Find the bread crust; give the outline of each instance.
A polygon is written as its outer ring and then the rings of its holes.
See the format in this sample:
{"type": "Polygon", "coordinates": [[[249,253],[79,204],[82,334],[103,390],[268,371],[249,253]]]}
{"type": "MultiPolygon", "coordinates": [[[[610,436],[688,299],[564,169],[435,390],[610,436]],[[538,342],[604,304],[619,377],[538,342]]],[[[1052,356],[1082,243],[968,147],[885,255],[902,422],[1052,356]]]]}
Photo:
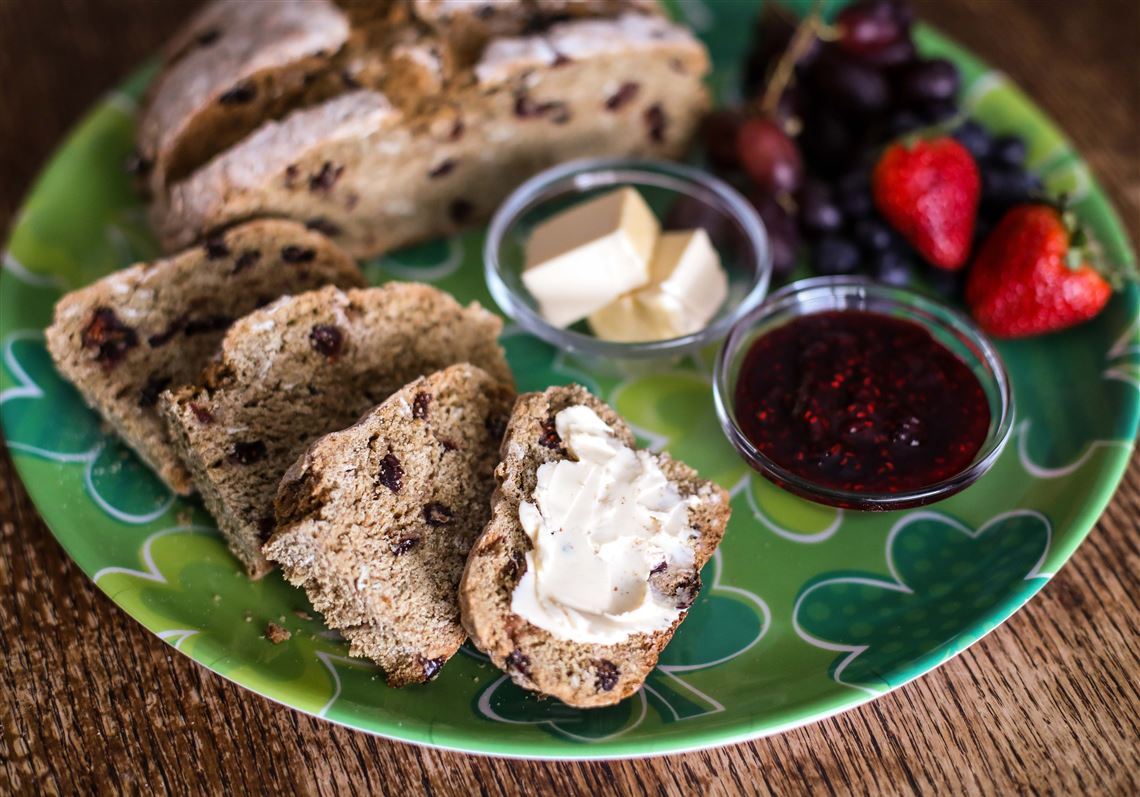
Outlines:
{"type": "MultiPolygon", "coordinates": [[[[519,396],[502,443],[490,521],[472,548],[459,589],[462,621],[473,643],[520,686],[555,697],[572,706],[591,707],[615,704],[640,688],[686,613],[669,629],[650,634],[634,634],[622,643],[609,645],[560,640],[511,612],[511,595],[527,566],[525,555],[533,546],[518,521],[519,503],[532,500],[539,466],[568,457],[557,437],[551,438],[553,417],[564,408],[583,404],[596,412],[626,445],[636,446],[633,432],[611,408],[580,386],[574,385],[519,396]]],[[[700,535],[694,542],[694,568],[670,568],[650,576],[650,587],[687,611],[700,589],[699,572],[721,541],[731,512],[727,491],[711,482],[701,479],[691,467],[660,453],[657,463],[683,496],[698,496],[699,504],[690,510],[690,522],[700,535]]]]}
{"type": "Polygon", "coordinates": [[[53,322],[45,332],[47,347],[60,373],[76,386],[82,396],[174,491],[184,495],[192,492],[192,483],[157,412],[156,402],[162,390],[193,381],[216,351],[228,326],[236,319],[285,294],[302,293],[330,283],[343,288],[362,287],[366,281],[351,258],[319,233],[287,220],[262,220],[240,225],[176,256],[125,268],[61,298],[55,308],[53,322]]]}

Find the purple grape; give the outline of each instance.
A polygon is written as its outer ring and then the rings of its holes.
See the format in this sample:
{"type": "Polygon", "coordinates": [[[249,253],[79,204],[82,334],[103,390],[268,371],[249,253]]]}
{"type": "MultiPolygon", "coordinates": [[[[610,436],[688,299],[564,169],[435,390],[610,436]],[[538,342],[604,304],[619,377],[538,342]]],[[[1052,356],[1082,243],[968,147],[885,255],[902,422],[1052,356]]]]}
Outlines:
{"type": "Polygon", "coordinates": [[[742,122],[737,133],[737,156],[741,167],[757,187],[767,193],[795,192],[802,180],[803,164],[797,147],[775,120],[753,115],[742,122]]]}
{"type": "Polygon", "coordinates": [[[843,216],[834,202],[830,190],[826,184],[816,180],[807,180],[798,193],[800,227],[807,236],[815,236],[838,231],[843,225],[843,216]]]}
{"type": "Polygon", "coordinates": [[[906,106],[923,105],[955,100],[960,86],[960,75],[957,67],[947,59],[939,58],[919,61],[901,68],[897,72],[895,86],[895,103],[906,106]]]}
{"type": "Polygon", "coordinates": [[[870,65],[832,49],[827,51],[815,66],[812,74],[818,90],[842,111],[861,116],[873,115],[884,111],[890,103],[890,85],[882,72],[870,65]]]}
{"type": "Polygon", "coordinates": [[[824,175],[834,175],[849,167],[858,146],[852,135],[851,127],[841,119],[830,108],[822,107],[816,109],[805,118],[803,130],[798,139],[805,157],[815,171],[824,175]]]}
{"type": "Polygon", "coordinates": [[[893,44],[905,35],[905,29],[899,23],[891,3],[886,0],[861,0],[847,6],[840,11],[835,21],[840,33],[838,40],[838,45],[850,54],[860,58],[872,55],[893,44]]]}
{"type": "Polygon", "coordinates": [[[888,130],[892,138],[901,136],[923,127],[924,122],[919,116],[912,112],[907,110],[902,110],[891,115],[888,125],[888,130]]]}
{"type": "Polygon", "coordinates": [[[780,279],[788,276],[794,269],[800,244],[800,238],[794,221],[781,205],[770,196],[753,194],[749,198],[765,225],[768,237],[773,269],[773,277],[780,279]]]}
{"type": "Polygon", "coordinates": [[[1019,168],[1023,166],[1026,158],[1027,150],[1025,143],[1021,138],[1013,135],[1003,135],[994,140],[991,154],[992,160],[996,163],[1009,168],[1019,168]]]}
{"type": "Polygon", "coordinates": [[[837,235],[826,235],[815,242],[811,252],[811,262],[813,270],[819,275],[828,276],[854,273],[858,269],[861,257],[858,247],[850,241],[837,235]]]}
{"type": "Polygon", "coordinates": [[[921,108],[921,115],[928,124],[939,124],[953,118],[958,115],[960,109],[955,101],[951,100],[944,100],[930,103],[921,108]]]}
{"type": "Polygon", "coordinates": [[[862,56],[865,62],[874,66],[882,68],[900,67],[913,61],[917,58],[917,49],[913,41],[909,38],[901,38],[873,53],[862,56]]]}

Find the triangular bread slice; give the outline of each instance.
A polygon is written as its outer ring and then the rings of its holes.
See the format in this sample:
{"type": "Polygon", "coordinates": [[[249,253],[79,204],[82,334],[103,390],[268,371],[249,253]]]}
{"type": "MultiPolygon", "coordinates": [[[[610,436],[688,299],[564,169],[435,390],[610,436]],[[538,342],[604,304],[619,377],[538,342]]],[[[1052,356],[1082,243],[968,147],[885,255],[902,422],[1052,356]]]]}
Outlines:
{"type": "Polygon", "coordinates": [[[371,658],[381,666],[391,687],[432,680],[467,637],[459,620],[458,585],[470,547],[488,520],[499,445],[515,396],[513,389],[500,383],[477,367],[461,363],[412,382],[370,411],[352,427],[319,438],[286,473],[276,494],[277,530],[262,550],[269,560],[280,565],[287,581],[304,589],[329,626],[341,630],[351,644],[351,654],[371,658]]]}
{"type": "MultiPolygon", "coordinates": [[[[559,698],[570,706],[589,707],[613,704],[635,692],[646,679],[685,613],[668,629],[654,633],[638,633],[617,644],[582,643],[560,639],[511,612],[512,594],[527,567],[526,553],[533,548],[519,521],[519,503],[533,500],[539,466],[569,457],[555,429],[554,418],[561,410],[581,404],[591,409],[630,447],[637,445],[632,431],[613,410],[582,387],[574,385],[519,396],[503,439],[490,522],[471,550],[460,588],[461,619],[474,644],[519,686],[559,698]]],[[[663,453],[655,456],[658,465],[683,498],[695,496],[698,501],[688,510],[688,522],[699,534],[691,543],[695,561],[693,567],[669,567],[649,573],[649,588],[686,612],[700,589],[700,568],[709,560],[721,540],[731,512],[727,492],[712,482],[700,479],[695,470],[663,453]]]]}
{"type": "Polygon", "coordinates": [[[162,390],[194,381],[216,351],[228,327],[236,319],[285,294],[306,292],[329,284],[347,288],[366,284],[354,261],[324,236],[290,220],[261,220],[240,225],[176,256],[126,268],[61,298],[55,308],[54,321],[46,331],[47,346],[60,372],[77,387],[83,397],[174,491],[184,495],[192,491],[191,476],[179,460],[155,406],[162,390]]]}
{"type": "Polygon", "coordinates": [[[275,526],[273,503],[280,478],[310,443],[324,434],[344,428],[411,380],[458,362],[471,362],[504,383],[514,384],[498,339],[502,320],[474,303],[464,308],[453,297],[433,287],[412,283],[391,283],[382,287],[343,292],[331,287],[281,300],[241,319],[226,333],[218,361],[209,366],[198,384],[163,394],[159,405],[180,453],[190,470],[196,486],[228,542],[254,578],[271,569],[260,550],[275,526]]]}

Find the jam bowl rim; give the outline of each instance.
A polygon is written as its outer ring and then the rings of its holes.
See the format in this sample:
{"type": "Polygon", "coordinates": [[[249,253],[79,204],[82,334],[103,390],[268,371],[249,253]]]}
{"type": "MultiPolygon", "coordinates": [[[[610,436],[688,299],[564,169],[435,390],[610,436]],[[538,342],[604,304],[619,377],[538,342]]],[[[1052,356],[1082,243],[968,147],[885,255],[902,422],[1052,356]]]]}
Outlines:
{"type": "Polygon", "coordinates": [[[489,293],[505,315],[523,330],[564,351],[605,359],[638,359],[679,356],[699,350],[724,338],[742,317],[759,305],[766,295],[773,271],[767,230],[755,209],[741,193],[718,177],[694,167],[672,161],[635,158],[581,158],[553,166],[531,177],[509,195],[492,216],[483,246],[484,274],[489,293]],[[737,226],[752,255],[741,259],[753,267],[746,293],[732,306],[722,309],[713,321],[696,332],[669,339],[633,342],[611,341],[551,324],[539,314],[522,288],[511,285],[503,276],[504,269],[500,254],[505,241],[521,218],[544,203],[572,192],[584,193],[602,187],[635,185],[652,185],[706,202],[710,195],[716,199],[716,209],[737,226]]]}
{"type": "Polygon", "coordinates": [[[725,436],[750,467],[777,485],[813,502],[847,509],[881,511],[904,509],[931,504],[949,497],[977,482],[996,462],[1012,435],[1014,412],[1013,392],[1007,369],[994,343],[972,320],[956,308],[913,290],[881,283],[859,276],[833,276],[802,279],[782,287],[741,319],[726,338],[718,354],[714,369],[713,387],[715,410],[725,436]],[[862,303],[872,298],[877,303],[872,312],[891,306],[903,312],[900,317],[930,331],[934,323],[963,339],[973,354],[969,359],[954,351],[978,378],[984,389],[998,397],[987,435],[971,463],[953,475],[924,486],[897,492],[860,492],[824,486],[793,473],[759,451],[738,425],[734,414],[735,375],[732,366],[741,346],[756,339],[749,336],[753,329],[782,314],[792,318],[815,313],[854,308],[845,303],[853,298],[862,303]],[[806,312],[796,312],[810,293],[826,304],[806,312]]]}

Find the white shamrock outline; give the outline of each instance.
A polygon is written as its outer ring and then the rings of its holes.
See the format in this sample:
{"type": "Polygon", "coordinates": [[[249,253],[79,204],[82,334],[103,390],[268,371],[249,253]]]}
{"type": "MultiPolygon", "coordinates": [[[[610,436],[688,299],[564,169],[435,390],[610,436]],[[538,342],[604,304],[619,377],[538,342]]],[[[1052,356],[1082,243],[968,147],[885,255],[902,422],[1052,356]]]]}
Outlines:
{"type": "Polygon", "coordinates": [[[840,528],[845,516],[845,510],[841,508],[834,508],[835,517],[831,523],[821,531],[808,534],[798,532],[782,527],[769,518],[759,505],[755,496],[755,491],[752,487],[754,479],[761,478],[752,474],[746,474],[744,487],[746,499],[755,519],[768,529],[783,539],[802,544],[818,544],[831,538],[840,528]]]}
{"type": "MultiPolygon", "coordinates": [[[[593,743],[610,740],[631,732],[643,722],[647,714],[647,693],[656,697],[672,714],[674,721],[684,721],[723,712],[726,708],[718,700],[684,680],[679,674],[709,669],[744,655],[762,640],[771,628],[772,615],[767,603],[759,596],[748,590],[722,583],[723,559],[719,548],[712,557],[713,575],[709,588],[712,593],[728,592],[755,606],[760,624],[758,632],[748,643],[731,654],[712,661],[683,665],[659,665],[654,669],[672,682],[689,691],[711,706],[711,710],[682,718],[665,697],[647,683],[635,694],[641,702],[640,714],[634,722],[611,734],[595,738],[583,737],[562,728],[555,719],[517,720],[503,717],[491,708],[491,699],[495,691],[509,679],[507,675],[502,676],[484,688],[477,703],[480,713],[489,719],[510,724],[547,725],[556,733],[578,741],[593,743]]],[[[464,651],[483,661],[490,661],[485,655],[477,651],[464,651]]]]}
{"type": "MultiPolygon", "coordinates": [[[[890,579],[854,576],[847,576],[824,580],[812,585],[797,597],[792,612],[792,625],[797,636],[811,646],[832,652],[847,653],[830,677],[837,683],[876,697],[894,688],[879,689],[842,680],[843,671],[864,652],[869,649],[871,645],[846,645],[823,640],[808,633],[800,624],[799,616],[801,605],[811,593],[822,587],[840,583],[867,586],[913,595],[913,589],[908,586],[899,575],[893,553],[893,545],[896,537],[908,526],[917,521],[932,520],[943,523],[973,539],[981,537],[992,527],[1012,517],[1033,517],[1044,526],[1046,537],[1041,555],[1022,580],[1027,581],[1039,578],[1048,581],[1054,573],[1040,571],[1052,546],[1052,525],[1042,513],[1027,509],[1015,509],[996,515],[973,530],[954,518],[939,512],[924,510],[914,512],[898,520],[889,532],[885,546],[885,556],[890,579]]],[[[949,653],[955,655],[965,648],[949,653]]]]}
{"type": "MultiPolygon", "coordinates": [[[[82,464],[84,468],[84,483],[87,494],[98,507],[114,519],[130,525],[142,525],[153,521],[165,514],[175,502],[176,497],[163,482],[162,486],[168,496],[156,509],[140,514],[126,512],[113,505],[99,491],[94,482],[94,466],[108,442],[108,437],[103,437],[89,449],[82,452],[56,452],[8,439],[7,444],[11,450],[30,454],[46,460],[63,464],[82,464]]],[[[43,341],[43,334],[41,330],[24,329],[14,331],[4,338],[2,350],[2,360],[17,384],[0,392],[0,406],[14,399],[38,400],[45,397],[45,393],[28,374],[14,353],[14,344],[23,341],[43,341]]]]}
{"type": "MultiPolygon", "coordinates": [[[[0,269],[8,273],[19,282],[32,287],[63,290],[65,285],[62,279],[56,274],[41,274],[31,271],[18,260],[9,250],[4,250],[0,269]]],[[[14,222],[13,229],[18,225],[14,222]]]]}

